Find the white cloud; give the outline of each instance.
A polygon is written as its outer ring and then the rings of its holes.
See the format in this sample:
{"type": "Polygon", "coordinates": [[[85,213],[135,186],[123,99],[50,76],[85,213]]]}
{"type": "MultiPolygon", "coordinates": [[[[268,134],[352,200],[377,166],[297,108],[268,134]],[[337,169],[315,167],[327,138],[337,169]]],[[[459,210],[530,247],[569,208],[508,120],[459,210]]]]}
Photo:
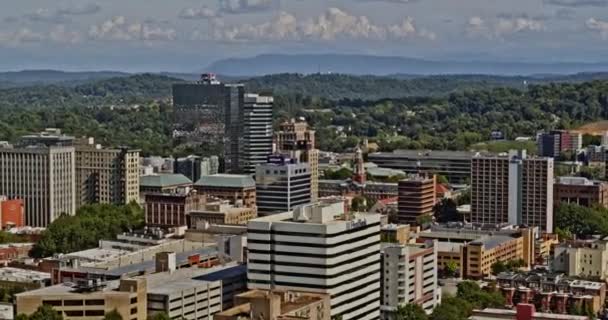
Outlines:
{"type": "Polygon", "coordinates": [[[128,23],[124,16],[116,16],[111,19],[106,21],[99,25],[94,25],[90,27],[88,34],[90,39],[97,40],[122,41],[142,40],[157,41],[168,41],[177,39],[177,34],[175,30],[171,28],[165,28],[147,23],[128,23]]]}
{"type": "Polygon", "coordinates": [[[49,32],[48,39],[54,42],[63,43],[70,43],[72,44],[80,42],[82,40],[82,36],[81,32],[68,30],[64,25],[60,25],[55,27],[49,32]]]}
{"type": "Polygon", "coordinates": [[[225,13],[234,14],[246,13],[262,11],[268,10],[272,8],[275,4],[275,0],[219,0],[220,11],[225,13]]]}
{"type": "Polygon", "coordinates": [[[28,20],[33,22],[56,23],[63,23],[69,21],[64,15],[60,14],[56,11],[54,11],[44,8],[40,8],[35,11],[31,13],[25,14],[23,17],[28,20]]]}
{"type": "Polygon", "coordinates": [[[212,18],[217,17],[217,12],[214,10],[207,7],[203,7],[199,8],[185,8],[179,12],[179,18],[192,20],[201,19],[208,19],[212,18]]]}
{"type": "Polygon", "coordinates": [[[473,17],[469,18],[466,28],[466,33],[471,37],[480,37],[490,39],[501,39],[509,35],[524,32],[539,32],[545,30],[544,22],[538,18],[530,18],[526,16],[515,17],[509,16],[500,16],[496,19],[491,21],[487,21],[477,15],[473,17]]]}
{"type": "MultiPolygon", "coordinates": [[[[300,21],[292,14],[285,12],[280,12],[276,18],[268,22],[257,24],[245,24],[233,26],[225,26],[223,20],[219,19],[214,23],[212,38],[216,40],[231,41],[247,41],[308,40],[329,41],[343,39],[359,39],[376,40],[418,38],[433,40],[437,38],[436,34],[426,29],[417,29],[413,18],[407,16],[400,24],[388,25],[379,25],[372,22],[365,16],[355,16],[337,8],[329,8],[327,11],[315,18],[300,21]]],[[[195,35],[200,36],[200,33],[195,35]]]]}
{"type": "Polygon", "coordinates": [[[22,28],[13,32],[0,32],[0,45],[5,46],[15,47],[23,44],[43,41],[46,37],[44,35],[38,32],[33,31],[28,28],[22,28]]]}
{"type": "Polygon", "coordinates": [[[608,39],[608,22],[606,21],[599,20],[595,18],[589,18],[586,22],[586,27],[590,30],[595,31],[599,33],[603,39],[608,39]]]}
{"type": "Polygon", "coordinates": [[[84,3],[86,4],[81,4],[68,7],[60,8],[62,9],[57,10],[57,13],[61,15],[88,15],[95,14],[101,11],[101,6],[95,3],[84,3]]]}

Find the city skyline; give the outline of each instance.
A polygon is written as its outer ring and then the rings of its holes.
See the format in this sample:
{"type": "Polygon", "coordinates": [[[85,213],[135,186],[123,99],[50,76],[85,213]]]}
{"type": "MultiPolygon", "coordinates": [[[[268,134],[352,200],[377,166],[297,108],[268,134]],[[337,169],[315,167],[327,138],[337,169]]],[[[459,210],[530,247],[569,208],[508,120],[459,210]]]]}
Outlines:
{"type": "Polygon", "coordinates": [[[447,0],[326,0],[322,1],[266,0],[143,1],[60,1],[53,4],[38,0],[28,0],[11,4],[11,10],[0,12],[0,51],[4,53],[0,70],[39,69],[153,71],[197,72],[218,59],[272,53],[340,53],[411,57],[439,60],[533,61],[558,61],[595,62],[604,60],[608,38],[608,0],[533,0],[501,1],[464,0],[458,2],[447,0]]]}

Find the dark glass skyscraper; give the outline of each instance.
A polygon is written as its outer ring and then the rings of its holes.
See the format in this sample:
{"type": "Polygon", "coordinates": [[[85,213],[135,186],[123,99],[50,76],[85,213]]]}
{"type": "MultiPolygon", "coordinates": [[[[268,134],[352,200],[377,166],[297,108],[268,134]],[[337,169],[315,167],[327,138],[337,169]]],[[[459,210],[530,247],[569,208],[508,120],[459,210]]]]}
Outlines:
{"type": "Polygon", "coordinates": [[[175,116],[175,127],[174,136],[180,143],[189,145],[201,150],[202,156],[215,155],[222,156],[224,160],[224,170],[230,172],[239,171],[239,140],[241,135],[242,113],[244,101],[244,86],[240,84],[223,84],[216,80],[214,74],[203,74],[200,81],[192,83],[182,83],[173,85],[173,101],[175,116]]]}

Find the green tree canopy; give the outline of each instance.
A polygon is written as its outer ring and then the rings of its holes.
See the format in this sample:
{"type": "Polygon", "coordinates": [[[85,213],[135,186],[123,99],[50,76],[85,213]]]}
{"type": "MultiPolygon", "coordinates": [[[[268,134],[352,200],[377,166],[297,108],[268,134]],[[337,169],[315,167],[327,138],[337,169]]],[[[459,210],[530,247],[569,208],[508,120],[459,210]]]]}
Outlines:
{"type": "Polygon", "coordinates": [[[424,310],[420,305],[414,304],[409,304],[405,305],[402,305],[397,308],[395,318],[397,320],[427,320],[428,318],[424,310]]]}

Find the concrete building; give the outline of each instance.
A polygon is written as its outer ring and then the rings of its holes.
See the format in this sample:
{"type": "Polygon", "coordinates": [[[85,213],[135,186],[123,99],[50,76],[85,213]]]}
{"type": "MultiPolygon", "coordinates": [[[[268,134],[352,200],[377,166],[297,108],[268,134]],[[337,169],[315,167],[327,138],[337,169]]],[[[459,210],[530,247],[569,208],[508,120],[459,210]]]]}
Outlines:
{"type": "Polygon", "coordinates": [[[258,215],[262,216],[277,213],[288,211],[297,206],[311,203],[311,173],[309,164],[305,163],[298,163],[297,159],[290,158],[283,155],[276,155],[268,158],[268,163],[257,167],[256,170],[256,191],[258,215]]]}
{"type": "Polygon", "coordinates": [[[10,198],[19,198],[24,200],[26,217],[25,221],[27,225],[35,227],[46,227],[62,214],[74,215],[76,210],[75,151],[74,146],[68,146],[37,143],[37,137],[48,143],[59,140],[68,145],[73,140],[60,136],[41,134],[34,137],[24,137],[22,145],[15,147],[8,145],[0,146],[0,195],[4,195],[10,198]]]}
{"type": "Polygon", "coordinates": [[[216,79],[214,74],[202,74],[200,81],[189,83],[182,83],[174,84],[172,88],[173,94],[173,103],[175,110],[175,117],[174,121],[175,129],[174,135],[178,140],[202,148],[203,156],[220,155],[224,160],[223,168],[229,172],[239,170],[239,150],[240,146],[239,139],[242,133],[242,114],[244,102],[244,86],[240,84],[222,84],[216,79]]]}
{"type": "Polygon", "coordinates": [[[437,201],[436,192],[436,180],[434,175],[430,178],[419,176],[412,176],[412,177],[400,180],[398,186],[398,212],[397,219],[400,224],[409,224],[414,225],[419,223],[418,219],[424,216],[432,217],[434,207],[437,201]]]}
{"type": "Polygon", "coordinates": [[[126,148],[103,148],[99,145],[95,144],[93,138],[90,138],[76,144],[76,178],[77,188],[76,205],[79,207],[88,204],[98,203],[109,204],[126,204],[130,202],[139,200],[139,150],[126,148]]]}
{"type": "Polygon", "coordinates": [[[331,295],[331,316],[341,316],[343,320],[358,319],[378,319],[380,315],[380,215],[345,213],[343,201],[330,204],[300,206],[291,211],[255,219],[249,222],[247,240],[248,250],[248,288],[253,289],[287,291],[301,291],[331,295]]]}
{"type": "Polygon", "coordinates": [[[9,199],[4,196],[0,196],[0,225],[2,230],[4,230],[16,227],[25,227],[25,214],[24,201],[21,199],[9,199]]]}
{"type": "Polygon", "coordinates": [[[257,217],[257,211],[253,208],[235,206],[231,204],[226,200],[218,200],[208,199],[208,202],[200,209],[191,211],[189,214],[189,228],[201,229],[204,224],[227,225],[246,225],[248,221],[257,217]]]}
{"type": "Polygon", "coordinates": [[[106,282],[98,280],[81,281],[75,284],[61,284],[22,293],[16,295],[16,313],[29,315],[33,313],[42,305],[49,305],[67,320],[76,319],[103,319],[105,314],[115,310],[120,314],[123,319],[140,320],[147,320],[147,307],[146,284],[145,279],[125,279],[106,282]]]}
{"type": "Polygon", "coordinates": [[[552,158],[541,158],[527,157],[524,150],[517,152],[512,150],[508,156],[483,157],[479,156],[473,158],[471,168],[471,214],[467,220],[472,223],[489,224],[498,224],[508,223],[514,225],[538,226],[548,233],[552,233],[553,227],[553,201],[554,163],[552,158]]]}
{"type": "Polygon", "coordinates": [[[561,203],[571,203],[583,206],[590,207],[596,205],[600,205],[604,207],[608,207],[608,183],[600,181],[592,181],[583,177],[558,177],[556,182],[554,185],[554,203],[558,205],[561,203]]]}
{"type": "Polygon", "coordinates": [[[0,287],[6,289],[20,288],[28,290],[36,289],[48,286],[51,284],[51,276],[49,273],[32,270],[22,269],[10,267],[0,268],[0,287]]]}
{"type": "Polygon", "coordinates": [[[478,153],[459,151],[432,151],[410,150],[397,150],[391,153],[381,152],[368,154],[368,161],[372,162],[381,167],[404,171],[407,174],[411,174],[430,173],[445,176],[451,183],[456,184],[466,183],[470,180],[471,174],[471,160],[478,153]]]}
{"type": "Polygon", "coordinates": [[[305,121],[297,121],[293,120],[281,123],[279,130],[275,132],[274,139],[277,153],[288,154],[294,158],[298,158],[300,162],[309,163],[311,170],[311,201],[314,202],[319,198],[319,150],[315,148],[315,131],[310,129],[308,125],[305,121]]]}
{"type": "Polygon", "coordinates": [[[207,269],[194,267],[168,270],[138,277],[137,278],[146,280],[147,286],[147,312],[150,317],[160,313],[165,313],[172,319],[197,320],[214,320],[214,315],[227,308],[232,307],[235,296],[246,290],[246,266],[231,263],[225,266],[218,266],[207,269]]]}
{"type": "Polygon", "coordinates": [[[273,97],[247,93],[244,98],[242,131],[241,142],[239,157],[239,168],[241,172],[248,174],[254,174],[257,166],[266,163],[268,156],[272,154],[273,150],[272,116],[273,112],[273,97]]]}
{"type": "Polygon", "coordinates": [[[178,193],[187,191],[192,188],[193,184],[188,178],[181,174],[156,174],[152,175],[141,176],[139,183],[141,196],[144,197],[148,193],[178,193]]]}
{"type": "Polygon", "coordinates": [[[184,226],[188,225],[188,215],[193,211],[202,209],[206,201],[206,196],[202,195],[195,191],[188,192],[183,192],[174,193],[147,193],[145,196],[144,210],[146,226],[166,228],[184,226]]]}
{"type": "Polygon", "coordinates": [[[254,179],[248,175],[224,174],[218,174],[214,175],[204,176],[194,184],[194,188],[201,194],[215,198],[230,201],[231,204],[236,205],[241,205],[250,208],[256,208],[256,184],[254,179]]]}
{"type": "Polygon", "coordinates": [[[329,298],[327,295],[302,292],[281,292],[261,290],[252,290],[236,296],[236,306],[232,308],[225,310],[215,315],[214,320],[253,320],[257,319],[274,320],[293,320],[297,319],[306,320],[330,320],[330,307],[329,298]]]}
{"type": "Polygon", "coordinates": [[[382,264],[381,309],[382,319],[395,319],[395,312],[399,306],[409,304],[418,304],[429,314],[441,301],[441,291],[438,286],[437,277],[438,272],[437,265],[437,252],[438,246],[436,241],[430,241],[424,244],[411,244],[407,245],[393,244],[383,244],[381,253],[382,257],[382,264]]]}
{"type": "Polygon", "coordinates": [[[494,225],[490,226],[476,225],[433,225],[430,229],[422,231],[415,235],[418,242],[434,240],[438,241],[438,250],[437,257],[439,270],[450,264],[455,264],[462,277],[477,279],[485,277],[491,273],[491,266],[498,261],[505,262],[522,259],[525,267],[531,267],[535,261],[535,249],[538,241],[545,241],[538,234],[538,228],[515,228],[511,226],[498,227],[494,225]]]}
{"type": "Polygon", "coordinates": [[[569,276],[575,277],[582,276],[604,280],[608,278],[608,240],[602,239],[600,240],[581,240],[564,242],[554,247],[554,254],[551,263],[552,268],[557,272],[562,272],[569,276]]]}
{"type": "Polygon", "coordinates": [[[567,315],[575,305],[582,310],[589,309],[595,314],[603,310],[606,296],[606,283],[589,281],[570,278],[558,273],[549,273],[537,270],[526,273],[505,272],[500,274],[496,277],[497,287],[505,297],[505,307],[509,308],[521,304],[538,303],[542,312],[549,312],[557,314],[567,315]]]}

